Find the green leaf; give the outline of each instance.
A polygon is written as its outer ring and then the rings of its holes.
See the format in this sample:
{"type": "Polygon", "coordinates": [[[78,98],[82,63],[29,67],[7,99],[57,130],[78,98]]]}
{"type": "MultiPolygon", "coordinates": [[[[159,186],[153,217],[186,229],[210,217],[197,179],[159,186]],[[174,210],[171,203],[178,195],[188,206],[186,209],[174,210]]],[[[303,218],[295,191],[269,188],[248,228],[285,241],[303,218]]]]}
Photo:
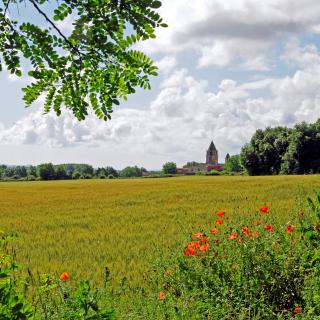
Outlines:
{"type": "Polygon", "coordinates": [[[152,8],[157,9],[161,7],[162,3],[159,1],[153,1],[150,6],[152,8]]]}

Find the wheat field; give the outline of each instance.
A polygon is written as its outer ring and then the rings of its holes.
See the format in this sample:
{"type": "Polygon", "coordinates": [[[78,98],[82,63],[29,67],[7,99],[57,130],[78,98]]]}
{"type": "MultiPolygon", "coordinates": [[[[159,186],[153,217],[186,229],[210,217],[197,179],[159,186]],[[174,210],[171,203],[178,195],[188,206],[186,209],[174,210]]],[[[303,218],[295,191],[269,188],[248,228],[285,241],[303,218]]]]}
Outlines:
{"type": "Polygon", "coordinates": [[[225,210],[232,219],[240,219],[243,215],[255,213],[261,205],[268,205],[279,222],[285,222],[294,214],[305,205],[303,200],[315,190],[320,190],[320,175],[304,176],[240,177],[182,177],[159,179],[95,180],[0,183],[0,224],[3,231],[16,233],[18,237],[14,244],[18,261],[29,267],[33,274],[44,273],[57,274],[65,270],[74,278],[86,277],[96,282],[103,281],[106,266],[110,269],[114,286],[125,277],[131,287],[144,285],[144,276],[158,258],[169,256],[171,252],[179,250],[190,234],[214,225],[214,212],[221,209],[225,210]]]}

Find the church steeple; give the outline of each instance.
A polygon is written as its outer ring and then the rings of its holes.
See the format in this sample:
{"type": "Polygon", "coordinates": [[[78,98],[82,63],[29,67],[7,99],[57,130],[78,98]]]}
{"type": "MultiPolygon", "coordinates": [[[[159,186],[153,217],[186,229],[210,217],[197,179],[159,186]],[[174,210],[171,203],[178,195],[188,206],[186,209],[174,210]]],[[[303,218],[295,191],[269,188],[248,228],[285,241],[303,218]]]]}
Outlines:
{"type": "Polygon", "coordinates": [[[218,163],[218,152],[212,140],[209,146],[209,149],[207,150],[206,159],[206,164],[217,165],[218,163]]]}

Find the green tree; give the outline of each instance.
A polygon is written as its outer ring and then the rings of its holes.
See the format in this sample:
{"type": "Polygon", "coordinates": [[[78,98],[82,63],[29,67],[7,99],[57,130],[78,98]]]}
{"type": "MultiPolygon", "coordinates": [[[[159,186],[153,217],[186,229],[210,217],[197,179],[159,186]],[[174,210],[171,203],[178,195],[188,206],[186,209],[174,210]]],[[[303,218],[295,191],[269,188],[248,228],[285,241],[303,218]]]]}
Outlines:
{"type": "Polygon", "coordinates": [[[196,166],[200,164],[201,163],[199,163],[195,161],[190,161],[192,162],[187,162],[187,164],[182,167],[186,168],[196,166]]]}
{"type": "Polygon", "coordinates": [[[123,177],[140,177],[142,176],[142,172],[141,168],[140,168],[136,166],[132,167],[129,166],[120,171],[120,176],[123,177]]]}
{"type": "Polygon", "coordinates": [[[36,172],[38,177],[43,180],[51,180],[55,179],[55,172],[54,167],[52,163],[43,163],[45,164],[41,164],[36,167],[36,172]]]}
{"type": "Polygon", "coordinates": [[[172,162],[166,162],[163,166],[162,170],[164,174],[175,174],[177,172],[177,168],[176,163],[172,162]]]}
{"type": "Polygon", "coordinates": [[[36,174],[36,167],[34,166],[28,166],[27,169],[27,175],[30,176],[34,176],[35,178],[36,174]]]}
{"type": "Polygon", "coordinates": [[[55,174],[55,179],[62,180],[67,179],[70,177],[67,174],[66,170],[64,165],[57,165],[55,166],[54,167],[54,172],[55,170],[54,176],[55,174]]]}
{"type": "Polygon", "coordinates": [[[4,177],[5,171],[7,167],[6,165],[0,165],[0,178],[2,179],[4,177]]]}
{"type": "Polygon", "coordinates": [[[281,173],[290,174],[320,173],[320,118],[316,123],[310,124],[305,123],[305,122],[298,124],[295,126],[289,139],[289,144],[286,152],[283,157],[283,162],[281,168],[281,173]]]}
{"type": "Polygon", "coordinates": [[[234,156],[229,156],[227,161],[224,166],[224,170],[228,171],[229,172],[241,172],[244,170],[241,164],[241,162],[240,155],[232,155],[234,156]]]}
{"type": "Polygon", "coordinates": [[[119,175],[118,171],[112,167],[110,166],[109,166],[105,168],[106,174],[106,176],[113,175],[114,177],[118,177],[119,175]]]}
{"type": "Polygon", "coordinates": [[[92,108],[97,117],[104,120],[111,119],[111,115],[114,105],[119,105],[119,98],[126,99],[128,95],[134,93],[136,87],[150,89],[149,77],[156,74],[157,68],[150,59],[143,53],[134,49],[133,45],[140,41],[155,37],[155,27],[166,27],[156,10],[161,6],[161,2],[156,0],[116,0],[94,1],[64,0],[57,2],[51,2],[47,0],[29,0],[25,2],[18,0],[1,0],[0,5],[0,71],[5,66],[10,72],[18,76],[22,76],[21,57],[27,59],[30,63],[30,69],[28,74],[33,80],[32,84],[23,89],[25,106],[29,106],[42,94],[46,95],[44,106],[44,111],[48,113],[51,108],[60,116],[62,104],[71,110],[77,119],[82,120],[88,115],[88,109],[92,108]],[[69,17],[72,21],[73,28],[69,35],[65,33],[57,26],[59,22],[69,17]],[[25,9],[33,10],[28,12],[29,21],[25,20],[25,9]],[[16,21],[14,11],[18,12],[16,21]]]}
{"type": "Polygon", "coordinates": [[[281,127],[271,128],[269,127],[264,130],[257,130],[248,144],[243,147],[240,154],[241,162],[250,175],[266,175],[277,174],[281,171],[282,157],[288,148],[289,142],[289,136],[292,130],[285,127],[281,127]]]}
{"type": "Polygon", "coordinates": [[[27,170],[25,166],[15,166],[14,169],[14,174],[22,178],[22,177],[26,177],[27,175],[27,170]]]}

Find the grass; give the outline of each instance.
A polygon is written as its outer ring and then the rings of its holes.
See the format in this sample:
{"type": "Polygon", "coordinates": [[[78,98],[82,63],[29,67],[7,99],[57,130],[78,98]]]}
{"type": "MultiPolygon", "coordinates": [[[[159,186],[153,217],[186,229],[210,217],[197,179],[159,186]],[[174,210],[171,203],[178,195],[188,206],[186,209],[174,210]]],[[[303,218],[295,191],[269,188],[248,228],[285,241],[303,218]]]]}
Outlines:
{"type": "Polygon", "coordinates": [[[17,232],[19,238],[14,244],[17,254],[17,260],[28,266],[33,273],[60,273],[66,270],[73,278],[84,277],[100,282],[104,279],[104,267],[109,267],[114,287],[125,277],[130,287],[144,287],[144,275],[158,257],[167,257],[184,243],[191,233],[210,227],[215,219],[214,212],[223,208],[237,222],[243,215],[252,214],[262,205],[268,205],[280,223],[286,223],[292,214],[298,210],[300,205],[297,199],[304,199],[320,186],[319,175],[308,176],[240,177],[185,177],[162,179],[109,180],[0,183],[0,224],[3,231],[17,232]]]}

